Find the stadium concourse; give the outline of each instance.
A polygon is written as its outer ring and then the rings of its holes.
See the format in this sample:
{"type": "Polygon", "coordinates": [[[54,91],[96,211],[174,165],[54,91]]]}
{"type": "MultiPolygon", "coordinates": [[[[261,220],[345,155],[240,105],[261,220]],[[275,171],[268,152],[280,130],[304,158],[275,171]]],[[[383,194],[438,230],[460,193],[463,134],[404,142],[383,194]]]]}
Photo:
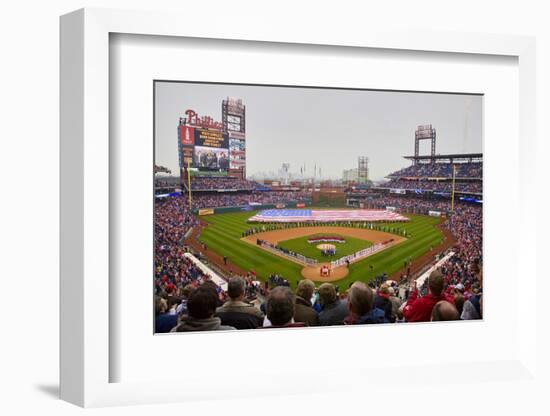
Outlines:
{"type": "MultiPolygon", "coordinates": [[[[382,273],[368,283],[358,281],[341,288],[336,283],[324,283],[317,287],[311,280],[302,279],[294,289],[276,270],[263,282],[250,270],[244,270],[233,264],[221,253],[215,253],[197,240],[203,226],[202,221],[190,211],[186,196],[165,194],[155,199],[155,290],[156,332],[175,332],[328,325],[393,323],[482,318],[482,232],[481,183],[482,164],[465,162],[456,173],[448,163],[433,162],[431,166],[416,165],[388,176],[388,183],[372,188],[350,187],[345,191],[348,205],[368,209],[384,209],[402,215],[413,213],[442,216],[442,225],[451,238],[447,239],[448,247],[434,257],[433,252],[421,268],[412,271],[399,282],[382,273]],[[446,191],[452,175],[464,187],[455,187],[456,195],[454,208],[446,191]],[[435,259],[443,263],[426,278],[425,274],[433,265],[435,259]],[[200,267],[192,260],[196,258],[208,264],[208,268],[200,267]],[[192,250],[195,257],[184,255],[192,250]],[[226,283],[220,284],[219,276],[226,283]]],[[[304,190],[268,190],[253,181],[210,178],[194,186],[207,191],[193,196],[194,208],[210,208],[234,206],[274,205],[300,201],[309,202],[311,194],[304,190]],[[232,192],[212,192],[227,186],[232,192]]]]}

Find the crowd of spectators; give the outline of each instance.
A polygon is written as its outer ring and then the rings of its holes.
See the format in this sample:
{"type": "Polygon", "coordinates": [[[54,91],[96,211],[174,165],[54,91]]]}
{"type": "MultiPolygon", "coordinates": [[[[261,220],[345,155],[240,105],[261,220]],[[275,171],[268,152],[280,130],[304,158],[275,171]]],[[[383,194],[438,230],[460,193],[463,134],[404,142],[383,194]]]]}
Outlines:
{"type": "Polygon", "coordinates": [[[207,208],[241,206],[252,204],[263,205],[285,203],[292,201],[304,202],[311,198],[311,194],[299,191],[269,191],[265,192],[235,193],[230,192],[211,194],[213,193],[197,193],[193,194],[193,208],[207,208]]]}
{"type": "MultiPolygon", "coordinates": [[[[456,240],[452,249],[455,254],[441,268],[445,281],[446,295],[456,300],[459,312],[463,313],[463,304],[466,311],[466,316],[481,317],[479,304],[482,292],[482,269],[481,265],[483,261],[482,252],[482,206],[480,205],[457,202],[454,208],[454,214],[447,216],[443,226],[449,230],[456,240]]],[[[372,205],[382,206],[393,206],[398,209],[407,210],[437,210],[441,212],[451,212],[451,203],[447,200],[436,201],[410,197],[386,196],[370,201],[372,205]]],[[[428,290],[426,281],[424,287],[418,288],[420,294],[426,294],[428,290]]]]}
{"type": "MultiPolygon", "coordinates": [[[[480,319],[482,315],[482,294],[483,290],[482,267],[483,258],[482,253],[482,210],[480,206],[460,204],[455,209],[455,214],[447,218],[444,224],[451,232],[457,241],[452,248],[454,254],[440,269],[443,289],[439,300],[445,300],[455,306],[461,319],[480,319]]],[[[426,295],[435,291],[429,287],[429,282],[425,281],[423,286],[414,290],[421,295],[426,295]]],[[[445,310],[444,304],[441,310],[445,310]]]]}
{"type": "MultiPolygon", "coordinates": [[[[394,179],[378,186],[382,188],[416,190],[428,190],[438,192],[452,193],[452,181],[443,182],[430,180],[416,180],[394,179]]],[[[455,191],[465,193],[482,194],[482,181],[469,181],[467,182],[455,182],[455,191]]]]}
{"type": "MultiPolygon", "coordinates": [[[[453,164],[449,163],[426,163],[413,165],[392,173],[388,175],[388,177],[395,178],[403,177],[418,178],[452,178],[453,174],[453,164]]],[[[473,162],[471,163],[456,163],[456,178],[482,178],[483,174],[483,162],[473,162]]]]}
{"type": "Polygon", "coordinates": [[[482,252],[482,210],[480,206],[460,205],[456,207],[455,214],[446,221],[445,225],[451,232],[456,239],[456,243],[453,248],[455,254],[442,268],[447,287],[454,291],[463,298],[461,302],[464,304],[464,311],[461,311],[463,316],[474,318],[481,318],[481,298],[483,285],[482,272],[483,257],[482,252]]]}
{"type": "Polygon", "coordinates": [[[184,199],[176,197],[160,199],[155,200],[155,219],[154,223],[155,239],[155,249],[154,254],[155,268],[154,285],[156,297],[155,302],[155,308],[157,316],[156,327],[157,332],[165,332],[167,326],[174,322],[174,314],[181,314],[186,312],[186,304],[189,293],[195,288],[207,282],[213,286],[220,300],[224,299],[225,295],[224,291],[210,280],[210,276],[204,273],[189,259],[184,255],[186,251],[183,246],[185,236],[198,221],[188,210],[184,199]]]}
{"type": "Polygon", "coordinates": [[[175,187],[176,184],[174,182],[166,180],[159,179],[155,179],[155,187],[162,188],[175,187]]]}
{"type": "MultiPolygon", "coordinates": [[[[234,177],[224,176],[193,176],[191,179],[191,190],[227,190],[229,189],[234,190],[254,190],[260,185],[256,182],[234,177]]],[[[187,182],[185,186],[187,189],[187,182]]]]}
{"type": "Polygon", "coordinates": [[[411,196],[400,196],[392,194],[391,195],[377,196],[365,199],[364,202],[369,208],[379,208],[394,207],[398,210],[406,212],[427,213],[430,211],[446,212],[451,210],[451,204],[450,200],[444,199],[423,199],[411,196]]]}
{"type": "Polygon", "coordinates": [[[273,274],[270,279],[272,286],[261,303],[248,300],[246,296],[246,280],[240,277],[234,277],[229,280],[227,292],[222,300],[216,287],[210,280],[189,290],[184,299],[181,297],[161,295],[156,297],[156,332],[179,332],[248,329],[258,329],[328,325],[380,323],[390,322],[386,315],[391,318],[392,310],[389,296],[384,298],[391,307],[383,309],[377,308],[378,296],[373,289],[361,282],[354,282],[344,296],[339,295],[335,286],[329,283],[324,283],[317,289],[311,280],[300,280],[294,293],[287,281],[273,274]]]}
{"type": "Polygon", "coordinates": [[[187,283],[198,278],[200,273],[192,264],[183,257],[184,251],[182,247],[183,240],[187,232],[198,223],[196,218],[186,209],[185,199],[175,197],[173,198],[157,199],[155,202],[155,219],[154,223],[155,233],[155,275],[157,285],[165,287],[161,283],[187,283]]]}
{"type": "Polygon", "coordinates": [[[299,281],[294,292],[288,281],[275,274],[269,277],[270,288],[266,289],[261,301],[257,297],[252,300],[247,298],[247,281],[241,277],[234,277],[229,280],[227,292],[220,298],[217,288],[211,281],[207,281],[189,291],[185,299],[185,307],[181,308],[183,300],[179,298],[172,300],[157,295],[157,332],[181,332],[215,330],[256,329],[390,323],[419,322],[480,319],[482,315],[482,300],[481,293],[465,298],[463,288],[459,285],[449,285],[444,270],[436,270],[427,278],[425,293],[413,285],[406,298],[400,295],[396,285],[385,282],[378,286],[358,281],[352,283],[345,292],[339,293],[338,287],[330,283],[323,283],[317,288],[311,280],[305,279],[299,281]]]}

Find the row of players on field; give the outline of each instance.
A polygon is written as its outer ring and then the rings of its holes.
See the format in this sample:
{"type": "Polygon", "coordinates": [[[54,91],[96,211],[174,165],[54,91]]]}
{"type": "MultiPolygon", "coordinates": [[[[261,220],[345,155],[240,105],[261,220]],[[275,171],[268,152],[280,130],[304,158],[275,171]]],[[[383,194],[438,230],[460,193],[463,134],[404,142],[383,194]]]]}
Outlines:
{"type": "Polygon", "coordinates": [[[343,221],[341,222],[304,222],[282,223],[268,223],[251,227],[241,233],[241,237],[244,238],[259,233],[269,231],[282,230],[296,228],[318,226],[331,226],[348,227],[366,229],[391,233],[403,236],[410,237],[406,229],[395,226],[391,226],[381,223],[354,222],[348,221],[343,221]]]}

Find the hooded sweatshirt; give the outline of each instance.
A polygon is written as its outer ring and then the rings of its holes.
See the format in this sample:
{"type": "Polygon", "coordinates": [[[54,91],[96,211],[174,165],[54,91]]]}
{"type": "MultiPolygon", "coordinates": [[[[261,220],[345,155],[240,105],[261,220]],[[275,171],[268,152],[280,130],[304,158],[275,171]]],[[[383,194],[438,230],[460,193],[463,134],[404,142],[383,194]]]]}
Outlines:
{"type": "Polygon", "coordinates": [[[221,319],[217,317],[213,317],[204,319],[196,319],[189,316],[185,316],[182,320],[180,324],[175,328],[174,332],[206,331],[219,330],[235,330],[235,328],[231,326],[227,326],[221,325],[221,319]]]}

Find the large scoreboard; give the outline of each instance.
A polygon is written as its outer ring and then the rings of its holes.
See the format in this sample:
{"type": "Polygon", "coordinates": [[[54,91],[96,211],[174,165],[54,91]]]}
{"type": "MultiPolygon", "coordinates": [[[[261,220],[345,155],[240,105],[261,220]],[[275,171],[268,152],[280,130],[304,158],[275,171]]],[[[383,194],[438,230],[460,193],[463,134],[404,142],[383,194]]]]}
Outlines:
{"type": "Polygon", "coordinates": [[[241,177],[245,177],[246,148],[245,143],[245,107],[240,99],[228,98],[222,101],[222,122],[218,122],[209,116],[199,116],[195,111],[190,109],[185,111],[185,117],[180,117],[178,127],[178,144],[180,165],[181,169],[191,168],[197,174],[211,174],[215,173],[224,174],[237,172],[241,177]]]}
{"type": "Polygon", "coordinates": [[[178,131],[180,154],[180,163],[182,168],[190,167],[202,171],[227,171],[229,167],[229,142],[228,135],[222,131],[181,124],[178,127],[178,131]]]}
{"type": "Polygon", "coordinates": [[[178,127],[178,143],[180,168],[185,170],[189,167],[197,174],[220,174],[235,173],[244,178],[246,161],[245,126],[245,107],[240,99],[228,98],[222,101],[222,122],[218,122],[209,116],[200,116],[193,110],[189,109],[185,111],[185,117],[180,117],[178,127]]]}

